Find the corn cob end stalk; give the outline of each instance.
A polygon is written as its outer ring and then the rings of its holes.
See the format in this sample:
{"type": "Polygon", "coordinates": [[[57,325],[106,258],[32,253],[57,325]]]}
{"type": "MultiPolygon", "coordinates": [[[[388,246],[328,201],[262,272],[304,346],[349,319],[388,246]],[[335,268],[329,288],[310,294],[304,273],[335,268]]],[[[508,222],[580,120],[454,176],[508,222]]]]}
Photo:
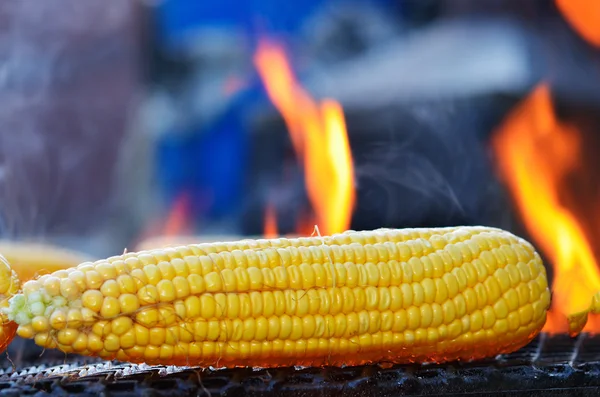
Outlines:
{"type": "MultiPolygon", "coordinates": [[[[20,289],[20,283],[17,275],[11,268],[7,260],[0,254],[0,309],[5,309],[9,306],[9,299],[20,289]]],[[[13,339],[17,330],[17,323],[9,320],[7,316],[0,310],[0,352],[3,352],[13,339]]]]}
{"type": "Polygon", "coordinates": [[[10,299],[10,305],[2,311],[19,325],[17,335],[33,339],[42,347],[124,361],[171,365],[272,367],[290,365],[356,365],[375,362],[403,363],[477,359],[517,350],[533,339],[544,325],[550,297],[544,265],[531,244],[507,232],[484,226],[428,229],[383,229],[365,232],[351,231],[333,236],[209,243],[129,253],[46,275],[23,284],[23,291],[10,299]]]}

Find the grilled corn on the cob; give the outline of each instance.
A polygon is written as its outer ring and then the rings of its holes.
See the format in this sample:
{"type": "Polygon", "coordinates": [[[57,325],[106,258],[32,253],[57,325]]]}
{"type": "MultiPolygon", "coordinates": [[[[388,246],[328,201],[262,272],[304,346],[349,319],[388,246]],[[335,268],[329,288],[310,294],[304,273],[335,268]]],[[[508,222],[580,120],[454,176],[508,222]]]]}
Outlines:
{"type": "Polygon", "coordinates": [[[124,254],[40,277],[24,284],[22,293],[13,296],[3,314],[18,325],[18,334],[48,348],[132,362],[210,366],[353,365],[371,362],[440,362],[457,359],[469,360],[513,351],[527,344],[543,327],[550,299],[545,269],[540,258],[529,243],[505,231],[483,227],[456,227],[452,228],[354,231],[327,237],[239,241],[230,243],[202,244],[124,254]]]}

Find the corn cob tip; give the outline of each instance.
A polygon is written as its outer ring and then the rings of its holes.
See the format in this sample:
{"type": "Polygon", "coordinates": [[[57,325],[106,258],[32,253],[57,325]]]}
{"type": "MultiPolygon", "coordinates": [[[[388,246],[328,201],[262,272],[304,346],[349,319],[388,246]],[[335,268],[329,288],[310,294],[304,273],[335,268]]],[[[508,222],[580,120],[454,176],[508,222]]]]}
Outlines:
{"type": "MultiPolygon", "coordinates": [[[[32,324],[33,320],[36,316],[48,316],[56,311],[66,307],[68,303],[67,299],[62,296],[50,296],[48,292],[43,288],[38,291],[33,291],[26,294],[16,294],[8,299],[8,305],[0,309],[0,311],[9,321],[13,321],[20,326],[28,326],[32,324]]],[[[24,284],[25,289],[31,286],[30,282],[24,284]]]]}
{"type": "Polygon", "coordinates": [[[18,326],[15,322],[12,321],[5,315],[4,310],[9,306],[9,301],[18,291],[20,287],[20,283],[17,274],[12,269],[8,261],[0,254],[0,352],[4,351],[14,337],[18,326]]]}

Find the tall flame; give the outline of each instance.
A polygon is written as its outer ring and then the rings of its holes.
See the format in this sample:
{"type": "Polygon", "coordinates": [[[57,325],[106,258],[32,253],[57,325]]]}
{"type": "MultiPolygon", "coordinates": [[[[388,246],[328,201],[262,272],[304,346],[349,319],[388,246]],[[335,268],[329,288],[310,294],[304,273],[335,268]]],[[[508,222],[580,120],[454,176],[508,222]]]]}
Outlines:
{"type": "Polygon", "coordinates": [[[593,0],[556,0],[556,4],[559,10],[567,21],[577,33],[591,44],[600,47],[600,2],[593,0]]]}
{"type": "MultiPolygon", "coordinates": [[[[505,180],[516,202],[517,208],[529,233],[545,255],[549,258],[554,270],[552,309],[546,327],[547,332],[563,332],[568,329],[564,316],[581,312],[589,308],[593,295],[600,290],[600,275],[595,257],[581,223],[574,214],[561,200],[566,174],[580,170],[581,134],[572,126],[561,122],[555,117],[549,86],[541,84],[509,115],[493,139],[493,145],[500,174],[505,180]]],[[[594,323],[590,321],[584,330],[590,330],[594,323]]]]}
{"type": "Polygon", "coordinates": [[[347,134],[343,110],[338,102],[331,100],[315,101],[297,82],[283,48],[275,43],[264,40],[259,43],[255,58],[255,64],[265,86],[268,96],[285,120],[295,150],[304,167],[307,192],[319,226],[323,233],[327,235],[349,230],[355,198],[353,161],[347,134]]]}
{"type": "Polygon", "coordinates": [[[272,205],[268,205],[265,212],[264,229],[263,234],[265,238],[275,238],[279,235],[277,223],[277,216],[275,207],[272,205]]]}

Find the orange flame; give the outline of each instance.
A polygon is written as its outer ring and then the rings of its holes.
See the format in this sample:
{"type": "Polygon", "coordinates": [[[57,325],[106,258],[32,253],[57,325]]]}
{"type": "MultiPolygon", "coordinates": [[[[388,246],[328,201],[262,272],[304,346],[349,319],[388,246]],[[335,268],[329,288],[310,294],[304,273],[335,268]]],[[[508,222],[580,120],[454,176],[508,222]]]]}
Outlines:
{"type": "Polygon", "coordinates": [[[313,234],[315,229],[315,225],[317,222],[313,214],[310,211],[306,210],[301,213],[297,220],[295,228],[296,233],[301,236],[309,236],[313,234]]]}
{"type": "MultiPolygon", "coordinates": [[[[561,122],[555,117],[550,91],[546,84],[540,84],[508,117],[493,139],[493,148],[498,158],[499,171],[509,187],[525,225],[535,242],[548,257],[554,267],[553,292],[551,312],[545,327],[546,332],[563,332],[567,330],[565,316],[588,309],[593,295],[600,290],[600,275],[594,255],[581,223],[574,214],[561,200],[565,188],[563,184],[568,173],[576,172],[580,166],[581,136],[579,131],[572,126],[561,122]]],[[[595,323],[591,320],[583,331],[592,331],[595,323]]]]}
{"type": "Polygon", "coordinates": [[[188,194],[182,193],[176,197],[173,203],[169,209],[165,217],[162,217],[150,223],[140,235],[135,239],[133,246],[136,247],[145,244],[146,241],[154,240],[158,235],[166,241],[171,239],[175,241],[177,237],[189,234],[193,231],[193,225],[190,220],[192,217],[191,200],[188,194]]]}
{"type": "Polygon", "coordinates": [[[265,211],[264,230],[263,234],[265,238],[275,238],[279,235],[277,223],[277,216],[275,207],[272,205],[268,205],[265,211]]]}
{"type": "Polygon", "coordinates": [[[186,194],[180,194],[175,200],[168,214],[164,227],[163,234],[167,236],[176,236],[190,231],[191,226],[189,221],[190,217],[190,197],[186,194]]]}
{"type": "Polygon", "coordinates": [[[225,79],[223,86],[223,92],[225,96],[232,96],[236,94],[244,89],[248,86],[248,82],[240,76],[232,75],[225,79]]]}
{"type": "Polygon", "coordinates": [[[268,96],[285,120],[294,148],[304,167],[306,185],[309,199],[315,213],[317,222],[325,235],[342,232],[349,229],[355,200],[353,162],[342,107],[334,100],[315,101],[297,82],[282,47],[269,41],[261,41],[255,56],[255,64],[264,83],[268,96]]]}
{"type": "Polygon", "coordinates": [[[579,35],[593,45],[600,47],[600,2],[593,0],[556,0],[556,4],[559,10],[567,21],[579,35]]]}

